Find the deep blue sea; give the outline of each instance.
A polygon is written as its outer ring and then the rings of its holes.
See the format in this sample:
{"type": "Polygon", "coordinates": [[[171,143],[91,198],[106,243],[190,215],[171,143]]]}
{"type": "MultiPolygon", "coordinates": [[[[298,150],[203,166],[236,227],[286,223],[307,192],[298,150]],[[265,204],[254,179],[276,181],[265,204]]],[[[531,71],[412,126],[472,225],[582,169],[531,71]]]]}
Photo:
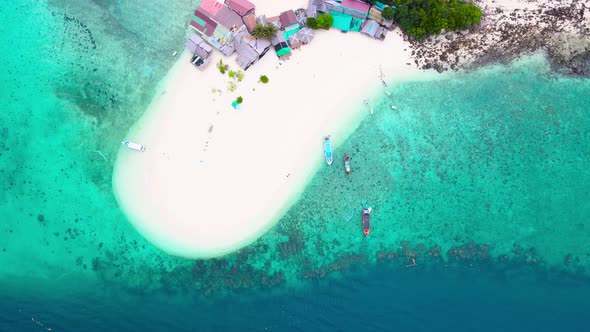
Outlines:
{"type": "Polygon", "coordinates": [[[0,332],[25,331],[568,331],[590,331],[590,80],[551,74],[545,60],[538,57],[468,73],[459,73],[432,81],[402,82],[392,87],[392,96],[368,96],[376,109],[334,153],[351,155],[354,174],[345,178],[341,169],[324,167],[320,169],[298,201],[273,229],[246,249],[216,260],[190,261],[166,255],[144,240],[129,224],[114,200],[111,185],[112,168],[120,140],[149,104],[157,84],[173,63],[172,52],[183,48],[188,20],[200,0],[157,1],[130,0],[22,1],[0,0],[0,209],[0,332]],[[362,200],[369,200],[374,209],[371,237],[362,238],[358,223],[348,222],[362,200]],[[390,108],[392,102],[400,107],[395,113],[390,108]],[[414,259],[418,265],[406,267],[414,259]]]}
{"type": "Polygon", "coordinates": [[[236,295],[204,299],[192,296],[167,293],[133,293],[114,287],[87,288],[82,294],[68,291],[69,285],[62,285],[56,289],[14,289],[0,299],[0,331],[43,331],[50,327],[53,331],[288,331],[585,331],[590,321],[590,287],[587,280],[539,277],[534,271],[504,272],[468,268],[432,270],[419,267],[400,271],[382,265],[348,272],[340,277],[308,283],[296,289],[280,289],[241,293],[236,295]]]}

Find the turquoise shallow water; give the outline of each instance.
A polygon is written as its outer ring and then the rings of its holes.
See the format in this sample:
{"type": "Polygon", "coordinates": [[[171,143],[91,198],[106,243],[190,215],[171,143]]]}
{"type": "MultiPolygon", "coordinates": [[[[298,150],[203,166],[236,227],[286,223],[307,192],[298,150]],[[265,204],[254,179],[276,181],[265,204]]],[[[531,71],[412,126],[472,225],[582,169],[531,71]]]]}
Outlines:
{"type": "Polygon", "coordinates": [[[185,22],[196,2],[180,1],[166,5],[165,14],[158,10],[164,3],[138,1],[108,2],[79,1],[75,2],[39,1],[24,3],[3,0],[0,14],[3,24],[1,49],[4,70],[0,72],[0,107],[3,111],[0,121],[2,132],[0,165],[3,189],[0,195],[0,210],[4,222],[0,227],[4,268],[0,274],[52,276],[88,269],[94,256],[98,255],[103,245],[113,248],[137,241],[145,244],[124,221],[124,217],[119,211],[111,193],[111,170],[120,139],[139,116],[151,98],[151,91],[173,62],[172,51],[184,47],[185,22]]]}
{"type": "Polygon", "coordinates": [[[352,157],[352,174],[347,178],[339,162],[319,170],[301,197],[274,229],[246,249],[218,260],[189,261],[167,256],[142,239],[129,225],[117,207],[111,191],[111,172],[118,141],[146,107],[155,85],[175,60],[169,55],[184,44],[185,24],[197,2],[92,1],[66,2],[0,2],[1,35],[0,54],[5,70],[0,71],[0,252],[0,330],[39,330],[32,317],[66,332],[79,323],[90,331],[105,328],[113,330],[222,330],[238,326],[248,329],[321,330],[364,328],[356,319],[359,304],[372,309],[370,331],[394,325],[402,329],[431,330],[435,326],[455,327],[456,315],[474,318],[464,322],[464,330],[513,325],[552,330],[566,321],[572,329],[586,321],[582,314],[588,307],[589,228],[590,138],[590,80],[552,75],[541,57],[506,66],[492,67],[473,73],[452,75],[435,81],[402,83],[391,87],[392,97],[377,90],[371,102],[376,108],[334,152],[337,162],[346,151],[352,157]],[[371,237],[365,239],[360,228],[360,206],[365,201],[374,207],[371,237]],[[161,305],[165,302],[175,303],[176,311],[161,305]],[[244,313],[228,320],[226,312],[244,313]],[[405,268],[414,259],[419,266],[405,268]],[[105,323],[105,316],[118,318],[105,323]],[[150,314],[161,311],[161,319],[150,314]]]}

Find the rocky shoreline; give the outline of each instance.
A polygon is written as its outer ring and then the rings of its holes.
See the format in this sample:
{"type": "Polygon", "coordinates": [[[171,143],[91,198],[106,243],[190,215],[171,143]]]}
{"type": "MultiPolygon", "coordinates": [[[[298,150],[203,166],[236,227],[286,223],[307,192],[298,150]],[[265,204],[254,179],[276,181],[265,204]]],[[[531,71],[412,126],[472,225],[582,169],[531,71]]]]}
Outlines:
{"type": "Polygon", "coordinates": [[[590,2],[577,0],[533,0],[529,1],[521,0],[473,0],[475,4],[483,10],[482,24],[465,31],[447,32],[437,36],[432,36],[423,41],[409,40],[412,45],[412,54],[418,67],[425,69],[434,69],[440,72],[448,70],[471,69],[494,63],[505,63],[524,55],[540,51],[546,52],[553,71],[569,75],[582,76],[590,76],[590,2]]]}

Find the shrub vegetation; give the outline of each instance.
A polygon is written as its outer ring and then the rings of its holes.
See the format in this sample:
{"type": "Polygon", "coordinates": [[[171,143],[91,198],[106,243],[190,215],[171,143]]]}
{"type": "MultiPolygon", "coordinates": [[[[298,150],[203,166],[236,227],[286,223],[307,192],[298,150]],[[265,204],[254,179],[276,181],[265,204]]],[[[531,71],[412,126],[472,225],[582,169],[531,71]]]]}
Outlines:
{"type": "Polygon", "coordinates": [[[312,17],[309,17],[306,22],[306,26],[312,29],[317,30],[318,28],[318,24],[316,19],[312,17]]]}
{"type": "Polygon", "coordinates": [[[382,16],[383,18],[388,20],[392,20],[394,16],[394,11],[390,6],[386,6],[382,11],[382,16]]]}
{"type": "Polygon", "coordinates": [[[266,82],[267,84],[269,80],[267,76],[266,75],[262,75],[261,74],[260,79],[261,82],[266,84],[266,82]]]}
{"type": "Polygon", "coordinates": [[[402,30],[409,35],[419,40],[421,40],[430,35],[440,34],[443,28],[448,31],[457,30],[464,30],[474,25],[479,24],[481,20],[482,12],[478,7],[471,3],[467,3],[461,0],[393,0],[393,5],[397,6],[393,13],[393,18],[395,23],[399,25],[402,30]]]}
{"type": "Polygon", "coordinates": [[[322,13],[324,14],[319,14],[316,20],[317,24],[317,28],[320,28],[328,30],[332,25],[333,23],[333,18],[330,14],[326,13],[322,13]]]}
{"type": "Polygon", "coordinates": [[[223,63],[221,58],[220,60],[217,64],[217,66],[221,74],[225,74],[225,73],[228,68],[228,66],[223,63]]]}
{"type": "Polygon", "coordinates": [[[256,26],[252,32],[252,36],[253,35],[258,38],[266,39],[270,39],[274,36],[275,36],[278,30],[277,29],[274,25],[270,24],[266,25],[262,25],[258,24],[256,26]]]}
{"type": "Polygon", "coordinates": [[[235,91],[237,88],[237,84],[235,82],[231,81],[229,81],[228,84],[228,91],[231,92],[235,91]]]}

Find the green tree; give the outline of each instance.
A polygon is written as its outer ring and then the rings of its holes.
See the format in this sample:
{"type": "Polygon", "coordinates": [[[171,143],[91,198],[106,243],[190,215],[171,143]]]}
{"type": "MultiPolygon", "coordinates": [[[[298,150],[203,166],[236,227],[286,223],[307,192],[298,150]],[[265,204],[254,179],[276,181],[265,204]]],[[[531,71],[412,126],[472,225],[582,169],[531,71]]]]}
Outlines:
{"type": "Polygon", "coordinates": [[[324,14],[319,14],[317,18],[317,22],[318,28],[326,29],[327,30],[332,26],[334,18],[329,14],[327,13],[322,13],[324,14]]]}
{"type": "Polygon", "coordinates": [[[463,30],[480,23],[482,14],[481,10],[476,6],[471,3],[466,3],[462,0],[393,0],[394,4],[396,8],[393,12],[393,20],[404,32],[413,37],[420,40],[430,35],[435,35],[441,33],[442,29],[449,31],[456,30],[463,30]]]}
{"type": "Polygon", "coordinates": [[[228,66],[223,63],[221,58],[220,60],[217,64],[217,66],[219,70],[222,73],[220,74],[225,74],[225,73],[228,68],[228,66]]]}
{"type": "Polygon", "coordinates": [[[236,102],[239,104],[241,104],[243,102],[243,98],[240,96],[236,98],[236,102]]]}
{"type": "Polygon", "coordinates": [[[242,81],[245,75],[244,72],[243,73],[240,69],[237,73],[237,77],[238,81],[242,81]]]}
{"type": "Polygon", "coordinates": [[[277,32],[277,28],[273,25],[272,24],[264,25],[259,24],[253,29],[252,33],[255,37],[265,39],[270,39],[275,36],[277,32]]]}
{"type": "Polygon", "coordinates": [[[318,28],[318,24],[316,19],[312,17],[309,17],[306,22],[306,26],[312,29],[317,30],[318,28]]]}
{"type": "Polygon", "coordinates": [[[267,76],[265,75],[261,75],[260,78],[260,82],[264,83],[268,83],[269,80],[267,76]]]}
{"type": "Polygon", "coordinates": [[[382,11],[382,16],[383,18],[388,20],[392,20],[394,16],[394,10],[390,6],[386,6],[382,11]]]}

